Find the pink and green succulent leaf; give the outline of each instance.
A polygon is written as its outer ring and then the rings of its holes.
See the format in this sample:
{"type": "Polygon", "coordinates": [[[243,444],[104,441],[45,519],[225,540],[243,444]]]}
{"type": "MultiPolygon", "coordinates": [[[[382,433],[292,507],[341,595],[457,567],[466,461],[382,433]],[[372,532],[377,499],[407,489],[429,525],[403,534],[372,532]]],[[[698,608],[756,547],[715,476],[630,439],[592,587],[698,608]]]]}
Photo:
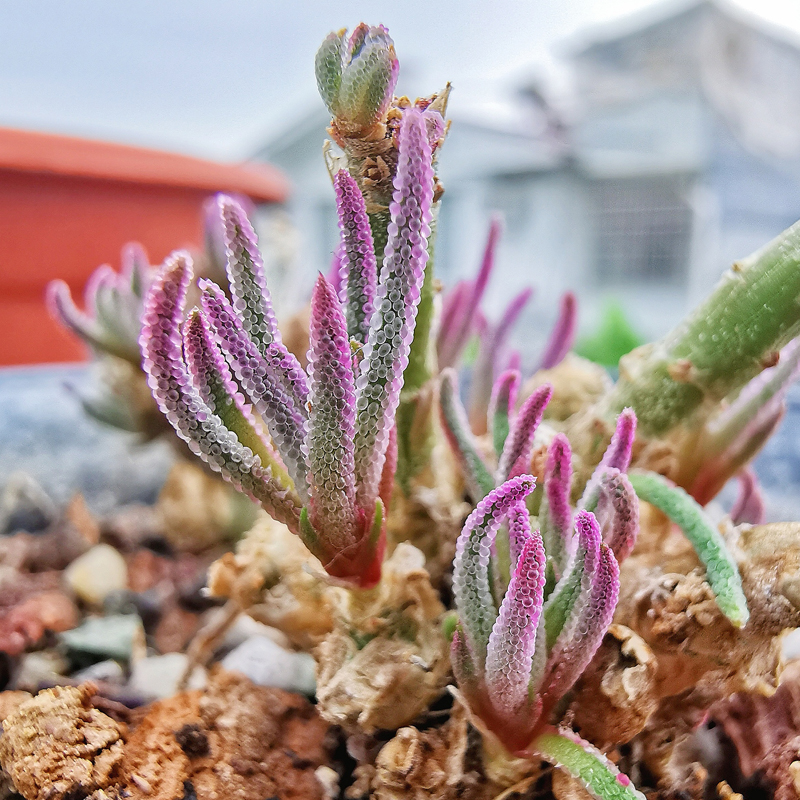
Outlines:
{"type": "Polygon", "coordinates": [[[469,701],[473,703],[477,700],[479,689],[482,684],[483,670],[477,663],[462,627],[457,624],[451,643],[451,662],[456,683],[469,701]]]}
{"type": "Polygon", "coordinates": [[[615,429],[610,442],[599,464],[595,469],[584,490],[579,506],[590,510],[597,501],[597,491],[600,480],[607,470],[615,469],[623,473],[627,472],[632,456],[632,451],[636,436],[637,420],[636,414],[632,408],[624,408],[617,417],[615,429]]]}
{"type": "Polygon", "coordinates": [[[786,393],[800,375],[800,339],[796,339],[782,350],[778,364],[765,370],[746,385],[732,403],[708,423],[702,439],[703,463],[689,488],[692,495],[702,504],[716,496],[728,479],[753,458],[776,429],[784,414],[786,393]]]}
{"type": "Polygon", "coordinates": [[[264,356],[245,332],[234,310],[221,289],[209,281],[200,281],[202,307],[217,342],[229,361],[237,380],[255,409],[263,418],[273,442],[294,484],[296,491],[303,502],[308,501],[308,485],[307,481],[308,463],[303,451],[307,427],[306,413],[301,413],[296,406],[295,399],[286,390],[287,377],[295,365],[285,358],[284,348],[276,343],[269,345],[264,356]]]}
{"type": "Polygon", "coordinates": [[[619,566],[610,547],[600,543],[596,567],[592,573],[588,592],[582,591],[576,601],[572,612],[548,657],[548,661],[540,690],[545,707],[551,708],[574,684],[589,664],[600,644],[612,620],[619,596],[619,566]]]}
{"type": "Polygon", "coordinates": [[[715,595],[719,608],[735,627],[743,627],[750,617],[740,575],[736,561],[719,531],[698,503],[686,492],[663,476],[651,472],[637,471],[629,475],[630,482],[639,498],[655,506],[680,527],[706,568],[706,579],[715,595]]]}
{"type": "Polygon", "coordinates": [[[479,353],[474,369],[470,394],[469,411],[469,418],[475,428],[475,420],[485,421],[495,376],[500,370],[499,366],[508,338],[513,327],[533,293],[532,288],[526,288],[511,300],[497,325],[489,328],[480,339],[479,353]]]}
{"type": "Polygon", "coordinates": [[[181,326],[186,295],[192,274],[190,257],[184,253],[174,253],[165,263],[151,287],[146,299],[140,342],[143,356],[143,368],[148,377],[148,382],[158,405],[178,434],[199,457],[241,491],[263,506],[272,516],[296,532],[299,526],[300,502],[295,493],[280,483],[252,450],[240,442],[234,433],[226,428],[219,416],[212,411],[194,386],[187,370],[181,346],[181,326]]]}
{"type": "Polygon", "coordinates": [[[551,369],[558,365],[572,348],[577,332],[577,299],[573,292],[566,292],[561,299],[558,318],[541,357],[538,369],[551,369]]]}
{"type": "Polygon", "coordinates": [[[364,199],[356,182],[346,170],[340,170],[333,179],[342,241],[339,252],[342,276],[341,280],[346,298],[347,331],[351,339],[364,344],[367,340],[374,307],[377,279],[377,265],[371,232],[364,199]]]}
{"type": "Polygon", "coordinates": [[[428,256],[427,242],[430,231],[433,178],[431,154],[422,113],[409,108],[403,116],[399,131],[398,163],[390,212],[391,218],[372,320],[357,379],[355,453],[358,506],[371,509],[376,499],[390,430],[393,425],[413,337],[417,311],[428,256]]]}
{"type": "Polygon", "coordinates": [[[473,653],[477,668],[482,670],[485,662],[486,650],[497,615],[497,610],[492,593],[490,571],[490,563],[492,547],[499,528],[509,511],[526,497],[534,489],[535,479],[530,476],[518,476],[495,489],[480,502],[468,518],[457,541],[453,577],[453,587],[456,606],[467,643],[473,653]]]}
{"type": "Polygon", "coordinates": [[[353,443],[355,427],[355,390],[350,347],[346,320],[335,290],[321,273],[314,287],[311,304],[309,361],[310,405],[306,451],[309,466],[310,520],[315,529],[324,533],[325,543],[332,551],[343,550],[355,541],[356,527],[354,457],[353,443]]]}
{"type": "Polygon", "coordinates": [[[593,576],[597,566],[601,537],[599,526],[593,514],[580,510],[575,517],[576,541],[576,551],[569,569],[561,578],[544,606],[544,625],[546,633],[546,644],[548,652],[552,652],[559,638],[568,639],[574,622],[581,606],[588,596],[593,576]]]}
{"type": "Polygon", "coordinates": [[[493,388],[488,413],[488,426],[497,458],[501,455],[510,430],[511,421],[515,406],[521,378],[519,370],[513,369],[508,369],[500,375],[493,388]]]}
{"type": "Polygon", "coordinates": [[[396,84],[399,67],[392,40],[383,26],[371,27],[362,23],[354,31],[349,40],[345,39],[346,31],[333,32],[325,39],[316,56],[315,69],[318,88],[322,98],[331,113],[346,132],[368,127],[379,120],[387,111],[396,84]]]}
{"type": "Polygon", "coordinates": [[[597,800],[645,800],[644,794],[637,790],[628,776],[618,770],[615,764],[598,750],[571,731],[548,729],[537,736],[531,744],[530,750],[537,755],[555,765],[579,781],[586,790],[597,800]]]}
{"type": "Polygon", "coordinates": [[[736,525],[746,523],[756,525],[764,523],[766,515],[765,502],[756,474],[752,468],[746,467],[737,474],[739,487],[736,499],[730,513],[731,520],[736,525]]]}
{"type": "Polygon", "coordinates": [[[460,321],[462,316],[466,316],[469,312],[467,305],[471,292],[471,281],[461,280],[451,290],[444,295],[442,302],[442,308],[437,341],[437,362],[440,370],[450,366],[454,366],[451,359],[447,358],[448,354],[456,349],[454,341],[458,330],[461,326],[460,321]]]}
{"type": "Polygon", "coordinates": [[[603,540],[612,550],[619,564],[630,555],[635,545],[639,530],[639,502],[628,477],[617,469],[609,468],[600,479],[596,492],[592,497],[593,503],[585,508],[595,513],[601,528],[603,540]]]}
{"type": "MultiPolygon", "coordinates": [[[[545,555],[541,537],[537,531],[529,535],[516,564],[488,641],[485,668],[485,680],[488,698],[500,715],[510,721],[515,721],[524,713],[530,710],[531,702],[529,690],[532,664],[536,642],[536,633],[542,609],[545,574],[545,555]]],[[[527,514],[523,502],[522,511],[527,514]]]]}
{"type": "Polygon", "coordinates": [[[548,450],[544,476],[544,490],[539,515],[539,523],[547,556],[552,561],[557,579],[563,575],[574,552],[573,524],[570,497],[572,478],[572,464],[571,449],[567,437],[562,433],[557,433],[548,450]]]}
{"type": "Polygon", "coordinates": [[[263,261],[258,247],[256,234],[243,208],[228,195],[216,195],[216,202],[221,225],[221,234],[225,250],[227,275],[233,300],[232,304],[244,329],[263,356],[270,344],[282,342],[267,285],[263,261]]]}
{"type": "Polygon", "coordinates": [[[440,407],[444,433],[462,470],[469,493],[476,500],[483,498],[495,488],[494,480],[478,449],[477,442],[469,426],[465,410],[459,396],[457,375],[454,369],[448,368],[442,372],[440,384],[440,407]]]}
{"type": "Polygon", "coordinates": [[[495,483],[499,484],[508,479],[529,470],[534,436],[543,416],[546,407],[552,395],[552,385],[544,384],[533,392],[522,405],[506,440],[498,464],[495,483]]]}
{"type": "Polygon", "coordinates": [[[447,317],[443,319],[438,355],[440,368],[456,365],[474,330],[475,316],[494,268],[496,246],[502,231],[502,224],[499,217],[493,217],[490,224],[487,240],[480,267],[475,280],[463,283],[457,294],[457,303],[447,309],[447,317]]]}
{"type": "Polygon", "coordinates": [[[509,549],[509,561],[511,574],[515,568],[525,544],[531,536],[531,530],[530,517],[526,506],[519,505],[511,508],[508,513],[507,522],[509,549]]]}
{"type": "Polygon", "coordinates": [[[193,309],[183,326],[183,341],[186,366],[194,387],[208,408],[219,417],[225,427],[234,433],[241,444],[254,452],[260,459],[262,466],[269,467],[274,480],[288,490],[293,485],[285,469],[270,446],[258,432],[256,421],[249,406],[239,390],[205,320],[198,309],[193,309]]]}
{"type": "Polygon", "coordinates": [[[141,360],[140,349],[138,344],[143,306],[143,294],[149,284],[149,267],[146,256],[139,245],[127,245],[122,251],[122,274],[116,274],[108,264],[95,270],[87,283],[85,295],[86,312],[80,311],[73,302],[69,288],[64,281],[52,281],[47,288],[46,301],[52,316],[61,324],[84,340],[91,347],[100,352],[105,352],[128,361],[138,366],[141,360]]]}

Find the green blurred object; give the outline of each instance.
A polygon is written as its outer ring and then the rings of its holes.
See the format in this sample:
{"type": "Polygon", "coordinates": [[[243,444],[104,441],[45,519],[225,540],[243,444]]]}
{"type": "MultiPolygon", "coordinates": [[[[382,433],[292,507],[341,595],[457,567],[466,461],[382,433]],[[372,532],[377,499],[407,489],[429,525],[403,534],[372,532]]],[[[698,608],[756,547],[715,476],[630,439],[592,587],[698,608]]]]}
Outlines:
{"type": "Polygon", "coordinates": [[[575,353],[587,359],[606,367],[613,368],[617,367],[620,358],[645,342],[637,333],[626,317],[623,307],[619,301],[613,299],[606,302],[603,311],[599,327],[594,335],[579,339],[574,348],[575,353]]]}

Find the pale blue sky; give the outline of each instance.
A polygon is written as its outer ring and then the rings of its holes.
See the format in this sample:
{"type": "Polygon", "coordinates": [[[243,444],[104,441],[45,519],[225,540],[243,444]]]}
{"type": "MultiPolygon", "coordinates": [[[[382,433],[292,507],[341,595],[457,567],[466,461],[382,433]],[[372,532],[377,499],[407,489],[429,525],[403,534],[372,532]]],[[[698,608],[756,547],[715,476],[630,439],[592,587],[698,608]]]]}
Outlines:
{"type": "MultiPolygon", "coordinates": [[[[223,159],[241,158],[253,150],[269,135],[309,109],[316,98],[312,66],[315,49],[327,31],[365,21],[388,25],[405,71],[401,89],[426,95],[451,79],[455,86],[454,105],[490,96],[493,86],[509,76],[519,76],[587,27],[664,4],[654,0],[401,0],[390,3],[367,0],[309,0],[294,3],[251,0],[0,0],[0,124],[149,145],[223,159]]],[[[731,0],[773,24],[784,25],[800,36],[800,0],[731,0]]]]}

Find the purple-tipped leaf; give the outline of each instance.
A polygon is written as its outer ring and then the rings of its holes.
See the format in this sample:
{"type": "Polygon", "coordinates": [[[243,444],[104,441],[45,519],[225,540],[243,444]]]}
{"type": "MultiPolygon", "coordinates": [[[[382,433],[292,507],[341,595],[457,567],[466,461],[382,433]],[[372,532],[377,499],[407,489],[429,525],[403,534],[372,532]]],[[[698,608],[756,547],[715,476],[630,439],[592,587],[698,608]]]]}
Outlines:
{"type": "Polygon", "coordinates": [[[242,326],[264,356],[267,347],[274,342],[280,343],[281,339],[266,282],[263,260],[257,244],[257,237],[243,208],[231,197],[217,194],[216,203],[221,225],[221,234],[225,250],[227,273],[233,300],[232,305],[242,322],[242,326]]]}
{"type": "Polygon", "coordinates": [[[491,551],[498,529],[511,508],[520,503],[534,489],[535,479],[531,476],[520,476],[505,483],[493,491],[479,503],[467,520],[457,542],[453,576],[453,588],[456,606],[468,645],[472,648],[477,666],[481,669],[485,662],[486,650],[497,613],[491,589],[490,566],[491,551]]]}
{"type": "Polygon", "coordinates": [[[310,401],[307,449],[310,492],[310,521],[331,551],[340,551],[353,544],[356,527],[353,442],[355,426],[355,398],[351,356],[345,318],[335,290],[320,273],[315,286],[311,303],[309,363],[310,401]]]}
{"type": "Polygon", "coordinates": [[[377,497],[390,429],[393,425],[413,337],[425,266],[428,258],[427,241],[430,234],[431,206],[433,195],[433,172],[431,164],[431,150],[422,113],[412,107],[404,113],[399,130],[398,163],[390,212],[391,218],[376,299],[376,310],[373,316],[357,382],[357,409],[355,447],[358,506],[371,509],[377,497]]]}
{"type": "Polygon", "coordinates": [[[470,395],[469,410],[470,423],[476,432],[482,433],[485,422],[495,376],[500,370],[501,358],[509,335],[513,327],[533,293],[532,288],[526,288],[513,298],[504,312],[497,326],[489,328],[481,338],[478,357],[474,369],[470,395]]]}
{"type": "Polygon", "coordinates": [[[580,511],[575,515],[576,551],[569,569],[561,578],[545,604],[544,615],[547,649],[551,651],[559,639],[568,638],[576,618],[576,610],[587,597],[593,574],[596,569],[601,541],[601,531],[594,515],[585,511],[580,511]]]}
{"type": "Polygon", "coordinates": [[[607,448],[600,462],[594,471],[584,490],[579,507],[591,509],[596,502],[597,488],[600,480],[605,472],[609,469],[615,469],[625,473],[630,465],[633,447],[636,435],[637,420],[635,412],[632,408],[625,408],[619,415],[616,422],[615,431],[607,448]]]}
{"type": "Polygon", "coordinates": [[[509,552],[510,572],[512,575],[523,549],[526,543],[532,535],[529,513],[526,506],[521,504],[512,508],[508,513],[507,522],[509,545],[509,552]]]}
{"type": "Polygon", "coordinates": [[[340,170],[333,179],[342,241],[339,253],[342,275],[342,283],[346,299],[347,330],[349,337],[362,344],[367,341],[375,301],[377,277],[377,264],[371,231],[363,197],[356,182],[346,170],[340,170]]]}
{"type": "Polygon", "coordinates": [[[495,452],[499,459],[503,451],[509,432],[521,378],[519,370],[509,369],[502,373],[493,387],[488,414],[488,425],[495,452]]]}
{"type": "Polygon", "coordinates": [[[532,663],[536,642],[536,633],[542,609],[545,577],[545,556],[541,536],[536,532],[529,537],[523,548],[513,573],[488,642],[485,671],[485,679],[488,696],[493,706],[509,721],[516,721],[520,714],[530,709],[531,701],[529,691],[532,663]]]}
{"type": "Polygon", "coordinates": [[[552,386],[545,384],[533,392],[522,405],[506,441],[500,457],[496,474],[496,480],[498,484],[510,478],[529,470],[529,462],[532,450],[534,434],[540,423],[545,409],[552,395],[552,386]]]}
{"type": "Polygon", "coordinates": [[[183,358],[180,330],[186,293],[191,279],[191,260],[187,253],[176,253],[166,261],[147,295],[140,342],[143,356],[143,367],[148,377],[148,383],[160,408],[180,436],[195,453],[236,487],[260,504],[276,519],[283,522],[297,533],[299,527],[299,499],[276,480],[271,472],[249,448],[241,444],[234,433],[226,428],[219,417],[208,407],[192,384],[183,358]]]}
{"type": "Polygon", "coordinates": [[[443,316],[442,329],[444,336],[440,339],[439,356],[439,369],[455,365],[467,344],[474,329],[476,314],[493,270],[497,243],[502,232],[502,223],[498,217],[493,217],[490,223],[488,237],[479,271],[474,281],[466,282],[456,287],[458,300],[458,305],[453,305],[452,310],[446,309],[447,315],[443,316]]]}
{"type": "Polygon", "coordinates": [[[578,598],[573,616],[564,632],[565,636],[560,636],[550,654],[540,691],[546,706],[550,707],[568,691],[586,668],[600,645],[612,619],[619,595],[619,567],[612,551],[607,545],[601,543],[597,567],[592,575],[589,590],[586,596],[578,598]]]}
{"type": "Polygon", "coordinates": [[[234,433],[241,444],[251,449],[260,459],[263,466],[269,467],[275,480],[288,489],[291,485],[289,476],[271,448],[258,432],[256,422],[238,387],[234,382],[227,365],[215,342],[206,322],[199,311],[195,308],[189,315],[183,327],[183,337],[185,361],[193,385],[208,408],[219,417],[225,427],[234,433]]]}
{"type": "Polygon", "coordinates": [[[600,479],[597,492],[597,501],[594,512],[600,525],[604,542],[609,545],[619,563],[629,556],[635,545],[639,529],[639,503],[638,498],[627,476],[618,470],[611,468],[600,479]]]}
{"type": "Polygon", "coordinates": [[[538,369],[550,369],[558,365],[564,358],[573,346],[577,332],[577,299],[573,292],[567,292],[562,296],[558,317],[540,361],[538,369]]]}
{"type": "Polygon", "coordinates": [[[308,497],[307,471],[308,465],[303,450],[307,424],[306,415],[296,408],[295,400],[285,389],[286,377],[294,365],[284,358],[284,348],[276,343],[268,346],[264,357],[244,331],[233,309],[221,289],[209,281],[200,281],[201,303],[217,343],[226,355],[239,383],[255,408],[264,420],[273,442],[285,465],[300,498],[305,502],[308,497]]]}
{"type": "Polygon", "coordinates": [[[562,433],[557,433],[549,447],[544,476],[544,490],[539,517],[539,521],[547,555],[553,562],[558,579],[563,574],[574,551],[575,543],[573,533],[572,510],[570,504],[572,473],[571,449],[567,437],[562,433]]]}
{"type": "Polygon", "coordinates": [[[487,495],[495,486],[493,478],[478,449],[477,443],[469,427],[465,410],[459,398],[457,373],[452,368],[448,368],[441,374],[440,391],[440,405],[443,430],[452,450],[460,465],[469,493],[476,501],[487,495]]]}
{"type": "Polygon", "coordinates": [[[761,524],[765,521],[766,513],[764,498],[756,474],[752,468],[748,467],[738,472],[737,477],[739,488],[738,493],[730,514],[731,519],[735,525],[746,523],[756,525],[761,524]]]}

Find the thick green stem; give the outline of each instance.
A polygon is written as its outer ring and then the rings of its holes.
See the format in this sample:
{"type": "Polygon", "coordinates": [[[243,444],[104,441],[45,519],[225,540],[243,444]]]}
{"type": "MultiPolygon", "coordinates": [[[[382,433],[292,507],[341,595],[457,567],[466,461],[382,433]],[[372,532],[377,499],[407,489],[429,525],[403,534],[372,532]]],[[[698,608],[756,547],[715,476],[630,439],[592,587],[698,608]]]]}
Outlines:
{"type": "Polygon", "coordinates": [[[636,412],[641,430],[645,435],[662,436],[679,423],[686,421],[706,399],[717,402],[736,391],[767,366],[771,366],[778,351],[800,332],[800,223],[796,223],[766,246],[729,269],[710,297],[662,340],[635,350],[620,360],[620,379],[603,403],[602,412],[610,417],[631,405],[636,412]]]}

